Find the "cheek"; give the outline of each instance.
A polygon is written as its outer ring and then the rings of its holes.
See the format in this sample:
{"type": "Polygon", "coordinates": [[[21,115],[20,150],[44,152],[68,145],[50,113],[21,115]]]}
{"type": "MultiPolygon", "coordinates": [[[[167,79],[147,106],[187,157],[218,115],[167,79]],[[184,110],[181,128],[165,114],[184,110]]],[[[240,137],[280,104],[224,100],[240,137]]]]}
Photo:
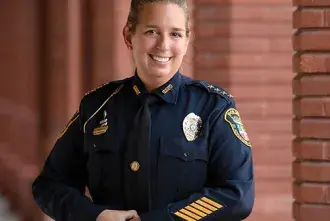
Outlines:
{"type": "MultiPolygon", "coordinates": [[[[135,42],[135,48],[138,54],[139,53],[147,53],[153,50],[154,46],[155,48],[156,41],[150,38],[147,39],[146,37],[142,37],[139,39],[140,40],[135,42]]],[[[134,45],[133,46],[134,48],[134,45]]]]}
{"type": "Polygon", "coordinates": [[[176,56],[184,56],[186,52],[186,47],[182,45],[175,45],[172,49],[173,54],[176,56]]]}
{"type": "Polygon", "coordinates": [[[179,42],[175,42],[172,46],[172,53],[176,56],[184,56],[187,50],[187,43],[186,45],[185,41],[177,41],[179,42]]]}

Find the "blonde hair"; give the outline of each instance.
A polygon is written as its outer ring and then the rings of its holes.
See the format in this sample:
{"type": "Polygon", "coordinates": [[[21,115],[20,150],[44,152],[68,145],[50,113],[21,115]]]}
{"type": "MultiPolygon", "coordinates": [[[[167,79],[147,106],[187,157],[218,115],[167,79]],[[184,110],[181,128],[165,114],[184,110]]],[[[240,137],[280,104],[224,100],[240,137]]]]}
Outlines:
{"type": "Polygon", "coordinates": [[[172,3],[177,5],[182,8],[185,14],[186,18],[186,34],[188,37],[190,33],[189,26],[189,18],[188,5],[186,1],[187,0],[132,0],[131,3],[130,9],[126,25],[131,33],[134,33],[136,29],[136,25],[138,24],[138,20],[140,13],[141,9],[147,4],[154,3],[172,3]]]}

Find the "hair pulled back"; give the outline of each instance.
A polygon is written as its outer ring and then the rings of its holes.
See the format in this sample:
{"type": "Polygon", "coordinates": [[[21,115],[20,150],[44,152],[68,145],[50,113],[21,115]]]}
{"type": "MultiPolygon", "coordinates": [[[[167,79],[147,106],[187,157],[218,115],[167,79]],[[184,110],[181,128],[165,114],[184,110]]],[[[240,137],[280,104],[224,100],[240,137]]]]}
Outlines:
{"type": "Polygon", "coordinates": [[[142,8],[147,4],[162,3],[166,4],[170,3],[175,4],[182,8],[185,14],[186,20],[186,34],[188,37],[190,32],[189,27],[189,20],[188,5],[186,1],[187,0],[131,0],[131,4],[129,13],[126,25],[129,29],[129,31],[133,33],[136,31],[136,27],[139,21],[139,16],[142,8]]]}

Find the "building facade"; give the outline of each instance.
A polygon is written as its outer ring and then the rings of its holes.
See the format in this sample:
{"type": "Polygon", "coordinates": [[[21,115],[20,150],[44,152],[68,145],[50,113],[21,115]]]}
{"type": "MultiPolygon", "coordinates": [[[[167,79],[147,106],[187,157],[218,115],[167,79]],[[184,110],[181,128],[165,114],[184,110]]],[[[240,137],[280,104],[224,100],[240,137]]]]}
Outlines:
{"type": "MultiPolygon", "coordinates": [[[[225,88],[234,96],[252,143],[255,164],[256,192],[255,208],[248,221],[274,220],[289,221],[330,220],[330,199],[328,194],[330,182],[330,147],[329,143],[330,135],[330,54],[330,33],[326,28],[330,28],[330,2],[326,0],[293,0],[263,0],[190,0],[190,14],[193,33],[189,50],[182,67],[183,73],[197,79],[202,79],[225,88]]],[[[84,93],[108,81],[132,76],[133,71],[130,55],[124,44],[121,32],[126,21],[130,0],[51,0],[47,1],[29,0],[3,0],[0,5],[0,122],[2,126],[0,136],[0,190],[20,212],[23,221],[39,221],[45,218],[33,202],[31,194],[31,184],[40,169],[45,158],[51,149],[57,136],[76,110],[84,93]]]]}

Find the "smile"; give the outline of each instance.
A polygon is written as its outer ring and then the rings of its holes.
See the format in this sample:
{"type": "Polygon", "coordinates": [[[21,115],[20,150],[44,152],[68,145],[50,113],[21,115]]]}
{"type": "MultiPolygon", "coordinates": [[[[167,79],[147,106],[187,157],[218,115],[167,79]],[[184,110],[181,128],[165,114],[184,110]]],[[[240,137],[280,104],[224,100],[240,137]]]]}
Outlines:
{"type": "Polygon", "coordinates": [[[152,59],[159,62],[164,63],[168,62],[171,58],[169,57],[162,57],[151,55],[149,55],[152,59]]]}

